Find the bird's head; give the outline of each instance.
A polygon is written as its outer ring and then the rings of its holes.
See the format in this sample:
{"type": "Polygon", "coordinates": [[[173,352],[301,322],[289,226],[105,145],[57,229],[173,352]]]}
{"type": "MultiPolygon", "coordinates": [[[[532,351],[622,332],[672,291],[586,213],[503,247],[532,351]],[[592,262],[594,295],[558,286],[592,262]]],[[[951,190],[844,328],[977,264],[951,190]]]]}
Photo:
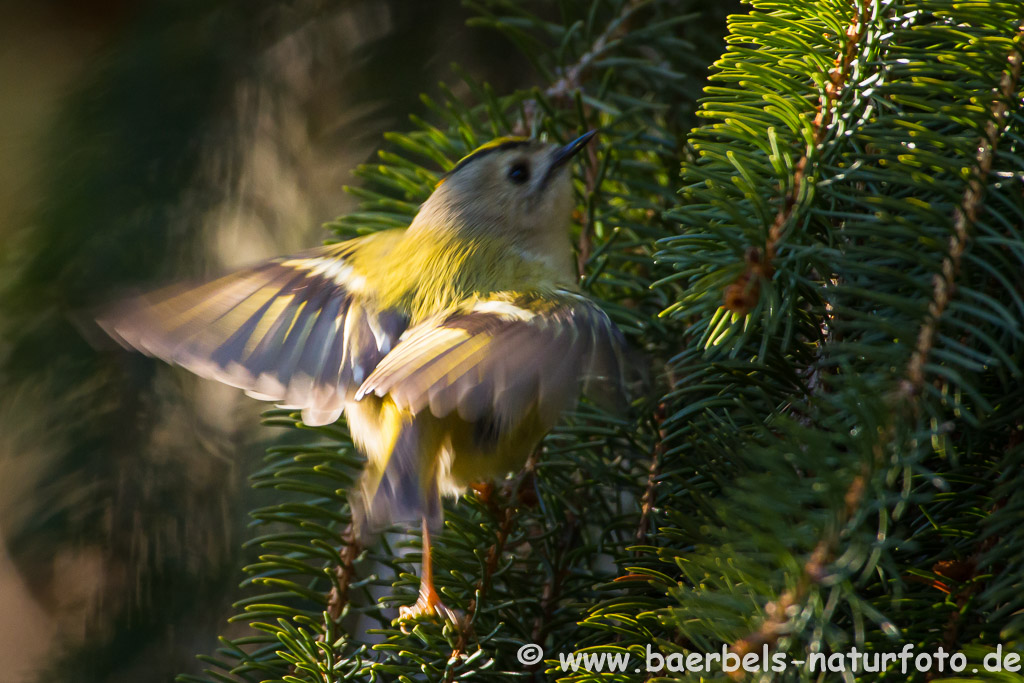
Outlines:
{"type": "Polygon", "coordinates": [[[462,159],[442,180],[420,210],[410,229],[414,231],[440,232],[461,238],[501,240],[529,255],[547,259],[555,259],[561,264],[569,261],[568,226],[573,204],[573,196],[569,161],[595,136],[592,130],[564,146],[542,142],[534,139],[514,137],[500,138],[478,148],[462,159]]]}

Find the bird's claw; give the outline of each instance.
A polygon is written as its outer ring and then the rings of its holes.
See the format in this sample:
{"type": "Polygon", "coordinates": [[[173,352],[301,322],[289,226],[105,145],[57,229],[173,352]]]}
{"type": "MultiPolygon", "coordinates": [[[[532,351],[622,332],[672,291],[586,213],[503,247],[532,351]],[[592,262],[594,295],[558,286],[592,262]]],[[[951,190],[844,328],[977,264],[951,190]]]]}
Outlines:
{"type": "Polygon", "coordinates": [[[457,626],[461,624],[464,618],[461,612],[453,609],[444,604],[436,592],[432,590],[426,591],[421,589],[419,597],[416,603],[410,606],[403,606],[399,608],[399,615],[397,620],[403,633],[409,634],[411,623],[422,619],[438,617],[442,620],[457,626]]]}

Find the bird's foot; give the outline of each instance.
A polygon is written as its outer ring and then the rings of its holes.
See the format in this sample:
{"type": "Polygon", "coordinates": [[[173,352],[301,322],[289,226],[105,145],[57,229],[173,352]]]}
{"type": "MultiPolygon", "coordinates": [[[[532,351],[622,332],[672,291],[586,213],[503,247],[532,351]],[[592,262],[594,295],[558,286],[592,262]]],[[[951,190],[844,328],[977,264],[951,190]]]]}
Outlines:
{"type": "Polygon", "coordinates": [[[413,605],[400,607],[397,620],[403,633],[409,633],[411,624],[422,619],[438,617],[456,626],[460,625],[464,618],[461,612],[450,608],[443,603],[433,586],[427,586],[421,585],[418,601],[413,605]]]}

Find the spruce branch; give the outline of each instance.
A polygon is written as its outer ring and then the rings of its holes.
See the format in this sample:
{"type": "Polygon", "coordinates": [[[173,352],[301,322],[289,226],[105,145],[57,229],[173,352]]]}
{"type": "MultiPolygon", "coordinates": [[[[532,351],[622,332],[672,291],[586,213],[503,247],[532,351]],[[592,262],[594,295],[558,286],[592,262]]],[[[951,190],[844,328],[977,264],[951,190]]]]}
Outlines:
{"type": "MultiPolygon", "coordinates": [[[[629,28],[629,21],[639,9],[652,4],[652,0],[626,0],[618,14],[609,21],[602,32],[592,39],[591,47],[580,55],[573,63],[556,69],[557,80],[551,83],[541,91],[541,96],[567,109],[575,105],[577,96],[594,70],[595,63],[618,46],[617,37],[626,33],[629,28]]],[[[533,131],[542,103],[535,97],[524,99],[519,110],[521,115],[513,131],[516,135],[528,135],[533,131]]],[[[589,106],[583,105],[584,118],[588,118],[589,106]]]]}
{"type": "MultiPolygon", "coordinates": [[[[879,431],[879,439],[872,448],[872,457],[852,480],[844,495],[844,507],[814,548],[804,566],[796,586],[783,592],[780,597],[764,606],[765,617],[758,629],[733,643],[731,650],[741,656],[765,645],[772,646],[787,629],[792,613],[799,611],[812,586],[828,575],[827,569],[841,541],[842,531],[858,512],[864,500],[872,474],[884,464],[886,452],[893,448],[898,420],[919,414],[920,390],[925,381],[924,371],[940,319],[950,302],[962,258],[968,246],[970,228],[977,220],[992,163],[1008,115],[1008,105],[1020,84],[1024,24],[1020,24],[996,94],[990,106],[982,137],[978,141],[975,168],[953,216],[953,230],[940,272],[933,278],[933,294],[898,392],[889,397],[891,410],[889,424],[879,431]]],[[[947,626],[947,640],[955,632],[956,618],[947,626]]],[[[958,594],[958,600],[965,600],[977,589],[972,587],[966,593],[958,594]]]]}

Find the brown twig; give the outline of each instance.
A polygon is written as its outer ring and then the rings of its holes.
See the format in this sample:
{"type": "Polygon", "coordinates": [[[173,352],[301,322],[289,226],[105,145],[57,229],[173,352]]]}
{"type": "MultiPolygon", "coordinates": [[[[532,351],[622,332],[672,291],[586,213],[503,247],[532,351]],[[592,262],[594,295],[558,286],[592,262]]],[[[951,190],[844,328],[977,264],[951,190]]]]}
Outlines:
{"type": "MultiPolygon", "coordinates": [[[[641,0],[633,0],[624,6],[620,13],[596,39],[590,49],[573,64],[563,69],[558,80],[543,91],[544,96],[557,100],[569,99],[580,89],[590,68],[611,47],[617,35],[626,31],[629,17],[645,3],[641,0]]],[[[489,549],[484,571],[478,583],[477,597],[469,603],[464,623],[468,626],[478,606],[478,600],[482,600],[490,586],[490,582],[511,531],[515,514],[515,502],[519,499],[520,489],[517,483],[510,505],[499,514],[501,520],[495,542],[489,549]]],[[[581,277],[592,250],[592,237],[589,216],[582,216],[579,242],[578,271],[581,277]]],[[[523,115],[513,132],[524,136],[531,130],[537,107],[536,99],[528,99],[522,103],[523,115]]],[[[588,152],[590,162],[584,177],[588,197],[596,190],[598,170],[596,151],[591,147],[588,152]]],[[[542,597],[542,615],[551,613],[549,607],[556,600],[560,587],[561,576],[557,576],[551,585],[546,585],[542,597]]],[[[468,628],[462,628],[449,661],[456,662],[468,644],[468,628]]],[[[521,476],[531,475],[540,449],[531,456],[521,476]]],[[[445,677],[446,683],[452,681],[455,674],[454,666],[450,666],[445,677]]],[[[575,525],[571,523],[567,526],[570,534],[574,533],[575,525]]],[[[521,481],[519,476],[513,482],[521,481]]],[[[536,624],[534,631],[539,634],[536,624]]],[[[535,635],[535,640],[539,640],[539,635],[535,635]]]]}
{"type": "MultiPolygon", "coordinates": [[[[576,92],[581,88],[593,64],[611,48],[617,36],[627,32],[630,17],[646,3],[641,0],[633,0],[626,3],[617,17],[609,22],[605,29],[596,39],[589,50],[582,55],[572,64],[560,70],[558,79],[543,91],[543,96],[555,100],[571,100],[576,92]]],[[[523,114],[513,132],[518,135],[527,135],[531,130],[538,106],[536,99],[530,98],[522,102],[523,114]]]]}
{"type": "Polygon", "coordinates": [[[761,282],[770,279],[774,272],[774,262],[786,228],[794,217],[812,161],[811,156],[825,140],[829,129],[826,119],[844,90],[866,23],[866,4],[855,15],[846,32],[846,39],[842,52],[837,56],[824,89],[824,95],[817,105],[811,126],[813,144],[808,146],[795,165],[791,190],[786,194],[770,228],[764,248],[750,247],[745,254],[746,269],[724,292],[724,307],[732,312],[742,315],[749,313],[759,299],[761,282]]]}
{"type": "MultiPolygon", "coordinates": [[[[570,101],[582,86],[590,69],[597,60],[613,47],[617,37],[628,30],[629,21],[633,14],[646,3],[641,0],[633,0],[624,6],[618,15],[608,23],[604,30],[596,39],[589,50],[582,55],[572,65],[561,69],[559,79],[543,91],[543,96],[558,101],[570,101]]],[[[579,277],[584,277],[586,264],[593,250],[593,236],[589,211],[580,217],[581,228],[578,243],[577,270],[579,277]]],[[[530,98],[522,102],[522,115],[513,130],[516,135],[526,135],[531,132],[538,107],[537,99],[530,98]]],[[[591,146],[587,152],[589,161],[584,176],[586,197],[592,197],[596,190],[599,171],[597,151],[591,146]]],[[[590,106],[583,105],[584,118],[589,114],[590,106]]]]}
{"type": "Polygon", "coordinates": [[[540,451],[539,446],[530,456],[521,473],[509,481],[506,487],[509,503],[502,509],[493,499],[493,486],[489,484],[482,488],[486,497],[485,501],[499,521],[494,542],[488,549],[483,572],[478,580],[475,593],[476,597],[470,601],[459,629],[458,637],[448,659],[450,663],[446,671],[444,681],[450,683],[455,680],[456,672],[455,664],[463,655],[473,632],[471,625],[474,616],[480,604],[487,595],[509,537],[512,533],[524,484],[531,480],[540,451]]]}
{"type": "Polygon", "coordinates": [[[636,529],[635,538],[638,545],[642,545],[646,541],[650,516],[656,500],[656,489],[660,465],[664,458],[666,433],[663,424],[666,417],[666,404],[660,403],[655,413],[654,420],[657,431],[657,441],[651,453],[651,459],[648,469],[648,477],[644,493],[640,502],[641,516],[636,529]]]}
{"type": "Polygon", "coordinates": [[[607,25],[605,29],[594,42],[590,50],[585,53],[572,65],[563,70],[561,78],[545,90],[544,95],[553,99],[571,97],[573,92],[579,88],[586,73],[596,61],[606,53],[617,36],[625,32],[627,28],[628,21],[632,14],[645,4],[642,0],[635,0],[625,4],[618,16],[607,25]]]}
{"type": "Polygon", "coordinates": [[[863,499],[871,471],[883,460],[884,450],[881,444],[876,444],[873,450],[873,458],[852,481],[844,496],[844,510],[818,542],[805,563],[796,586],[783,592],[777,600],[768,603],[765,607],[765,618],[757,630],[732,644],[730,650],[740,656],[757,651],[764,645],[773,646],[788,624],[792,607],[801,603],[805,600],[813,584],[822,581],[827,575],[827,567],[831,560],[845,523],[857,512],[863,499]]]}
{"type": "Polygon", "coordinates": [[[328,597],[328,615],[335,620],[339,619],[349,600],[349,587],[355,575],[354,562],[362,548],[356,539],[352,528],[350,525],[343,535],[345,544],[340,553],[341,563],[333,569],[337,584],[331,588],[328,597]]]}
{"type": "Polygon", "coordinates": [[[921,328],[902,389],[906,393],[916,393],[924,384],[924,367],[930,352],[940,319],[950,302],[955,286],[955,279],[960,270],[961,261],[969,240],[969,229],[977,220],[977,213],[982,200],[988,175],[991,169],[997,144],[1008,113],[1008,103],[1013,99],[1021,74],[1022,57],[1020,44],[1024,38],[1024,24],[1015,38],[1015,46],[1008,58],[1009,68],[1002,75],[998,96],[993,103],[983,136],[979,142],[976,160],[976,170],[969,181],[959,206],[954,210],[953,233],[949,240],[947,256],[943,260],[941,273],[936,275],[933,282],[933,292],[925,324],[921,328]]]}

